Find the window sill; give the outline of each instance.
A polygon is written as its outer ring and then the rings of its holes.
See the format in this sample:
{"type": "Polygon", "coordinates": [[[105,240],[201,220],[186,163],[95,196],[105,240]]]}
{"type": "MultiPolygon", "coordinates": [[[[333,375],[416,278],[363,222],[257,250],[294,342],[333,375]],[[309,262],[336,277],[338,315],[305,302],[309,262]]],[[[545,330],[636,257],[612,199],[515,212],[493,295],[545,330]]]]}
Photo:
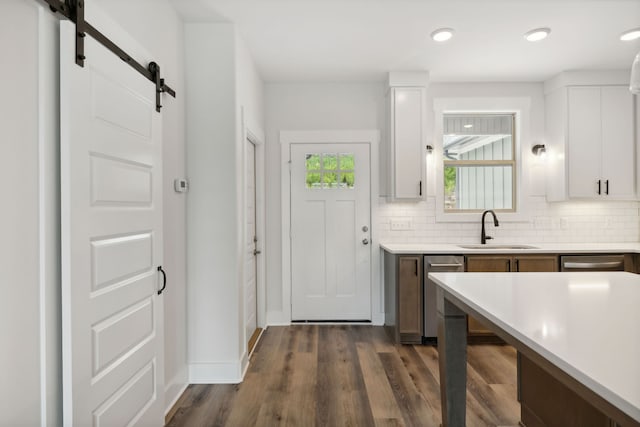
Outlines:
{"type": "MultiPolygon", "coordinates": [[[[442,211],[436,213],[435,223],[473,223],[481,221],[482,212],[464,213],[445,213],[442,211]]],[[[525,223],[531,221],[531,216],[529,213],[517,212],[496,212],[499,221],[507,223],[525,223]]]]}

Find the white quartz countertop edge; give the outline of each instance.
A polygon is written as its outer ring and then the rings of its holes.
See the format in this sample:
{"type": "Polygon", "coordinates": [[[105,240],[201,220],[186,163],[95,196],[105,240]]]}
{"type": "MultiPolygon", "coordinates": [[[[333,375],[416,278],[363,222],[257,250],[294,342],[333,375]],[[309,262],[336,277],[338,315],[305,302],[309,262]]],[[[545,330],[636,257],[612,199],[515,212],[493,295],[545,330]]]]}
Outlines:
{"type": "Polygon", "coordinates": [[[504,254],[520,253],[537,254],[555,254],[606,253],[640,253],[640,243],[531,243],[527,242],[526,245],[536,247],[531,249],[497,248],[492,248],[493,245],[506,246],[514,242],[498,242],[491,244],[486,244],[487,248],[477,249],[464,248],[460,246],[464,244],[404,243],[390,243],[380,242],[380,248],[392,254],[504,254]]]}

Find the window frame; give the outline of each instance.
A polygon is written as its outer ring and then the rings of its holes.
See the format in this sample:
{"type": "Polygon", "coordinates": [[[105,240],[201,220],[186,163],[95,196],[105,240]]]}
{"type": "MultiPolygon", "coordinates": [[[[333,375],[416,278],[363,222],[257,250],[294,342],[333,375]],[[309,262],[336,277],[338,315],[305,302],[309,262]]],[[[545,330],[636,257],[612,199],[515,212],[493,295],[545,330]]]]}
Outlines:
{"type": "MultiPolygon", "coordinates": [[[[512,155],[511,160],[454,160],[446,159],[443,154],[442,162],[443,166],[442,173],[446,167],[479,167],[502,166],[511,166],[512,170],[511,177],[512,197],[512,207],[508,209],[490,208],[469,209],[444,209],[444,214],[457,213],[482,213],[485,209],[490,209],[498,213],[512,213],[517,212],[518,177],[517,176],[519,167],[516,157],[516,148],[518,144],[517,135],[517,127],[516,114],[513,112],[487,112],[453,113],[449,111],[444,111],[442,117],[443,121],[447,115],[466,116],[472,117],[497,115],[508,116],[512,116],[512,122],[511,145],[512,155]]],[[[442,144],[444,132],[439,142],[442,144]]],[[[443,189],[443,203],[444,201],[444,187],[443,189]]],[[[443,178],[443,187],[444,185],[444,176],[443,178]]]]}
{"type": "Polygon", "coordinates": [[[444,209],[443,119],[444,114],[497,114],[513,114],[515,122],[514,141],[514,158],[517,168],[514,178],[516,182],[514,203],[515,211],[505,211],[499,212],[499,218],[501,222],[528,222],[532,219],[527,201],[529,194],[529,182],[525,177],[525,171],[529,170],[530,156],[525,155],[527,151],[525,147],[531,144],[530,133],[530,122],[531,98],[525,97],[461,97],[459,98],[434,98],[433,105],[433,145],[434,151],[427,159],[427,164],[431,169],[430,177],[434,183],[430,194],[435,194],[435,219],[436,223],[445,222],[471,223],[479,221],[479,212],[461,211],[452,212],[444,209]]]}

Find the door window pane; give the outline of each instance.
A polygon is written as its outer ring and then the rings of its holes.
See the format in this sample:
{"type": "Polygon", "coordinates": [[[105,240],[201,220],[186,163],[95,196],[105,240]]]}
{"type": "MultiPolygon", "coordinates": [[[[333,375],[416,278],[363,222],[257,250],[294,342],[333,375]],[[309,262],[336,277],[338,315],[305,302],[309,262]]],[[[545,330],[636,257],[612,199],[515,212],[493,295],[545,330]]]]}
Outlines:
{"type": "Polygon", "coordinates": [[[343,188],[354,188],[354,172],[344,172],[339,176],[341,176],[340,181],[340,187],[343,188]]]}
{"type": "Polygon", "coordinates": [[[346,154],[344,153],[339,155],[339,161],[340,169],[344,171],[354,170],[354,155],[352,154],[346,154]]]}
{"type": "Polygon", "coordinates": [[[323,159],[323,169],[328,170],[333,170],[337,169],[337,155],[335,154],[324,154],[322,155],[323,159]]]}
{"type": "Polygon", "coordinates": [[[306,154],[306,170],[319,170],[321,169],[320,164],[320,154],[306,154]]]}
{"type": "Polygon", "coordinates": [[[355,163],[354,154],[350,153],[313,153],[305,155],[306,169],[306,187],[310,189],[334,189],[338,188],[343,189],[353,189],[355,184],[355,163]]]}

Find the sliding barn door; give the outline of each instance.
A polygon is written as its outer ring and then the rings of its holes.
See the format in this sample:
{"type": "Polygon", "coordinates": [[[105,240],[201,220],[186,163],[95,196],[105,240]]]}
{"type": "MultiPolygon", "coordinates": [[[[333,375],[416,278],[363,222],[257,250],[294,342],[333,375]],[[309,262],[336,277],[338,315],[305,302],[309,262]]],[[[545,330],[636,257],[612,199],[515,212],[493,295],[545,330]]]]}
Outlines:
{"type": "MultiPolygon", "coordinates": [[[[60,65],[61,69],[61,157],[63,302],[63,389],[64,425],[69,426],[163,426],[163,321],[162,298],[157,291],[161,282],[157,268],[162,260],[161,135],[160,114],[155,112],[155,86],[87,35],[85,39],[86,63],[84,69],[75,64],[75,26],[61,21],[60,65]]],[[[122,46],[124,50],[134,49],[130,46],[122,46]]]]}

